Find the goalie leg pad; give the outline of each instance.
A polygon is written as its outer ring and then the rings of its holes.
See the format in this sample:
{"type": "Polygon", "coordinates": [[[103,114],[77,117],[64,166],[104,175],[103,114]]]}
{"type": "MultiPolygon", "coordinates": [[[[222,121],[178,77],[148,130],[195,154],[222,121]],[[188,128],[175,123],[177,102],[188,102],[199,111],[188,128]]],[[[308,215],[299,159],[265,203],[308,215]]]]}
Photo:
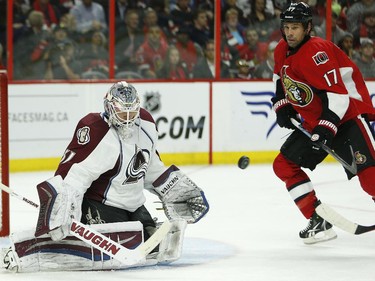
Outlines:
{"type": "Polygon", "coordinates": [[[156,180],[152,183],[155,191],[161,200],[163,204],[166,216],[171,220],[176,219],[183,219],[190,223],[194,223],[200,220],[209,210],[209,205],[203,191],[188,177],[175,166],[172,165],[156,180]]]}
{"type": "MultiPolygon", "coordinates": [[[[31,230],[26,232],[16,233],[11,235],[11,239],[13,244],[10,250],[6,253],[7,263],[3,265],[12,271],[21,272],[50,271],[58,271],[71,270],[75,271],[88,270],[106,270],[128,268],[130,266],[125,266],[118,261],[72,236],[68,236],[64,239],[60,241],[53,241],[47,234],[36,238],[31,230]]],[[[113,240],[125,247],[131,249],[135,248],[143,242],[143,225],[139,222],[123,222],[121,223],[114,223],[95,225],[90,226],[94,229],[104,234],[113,240]]]]}

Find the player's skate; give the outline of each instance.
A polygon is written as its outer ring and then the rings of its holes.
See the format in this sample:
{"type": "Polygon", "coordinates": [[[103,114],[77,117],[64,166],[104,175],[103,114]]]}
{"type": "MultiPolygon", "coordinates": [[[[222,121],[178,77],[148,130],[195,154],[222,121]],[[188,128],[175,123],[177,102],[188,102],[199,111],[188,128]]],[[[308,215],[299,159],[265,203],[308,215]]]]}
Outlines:
{"type": "Polygon", "coordinates": [[[11,271],[16,272],[18,271],[18,264],[17,264],[15,256],[14,257],[12,248],[4,248],[2,249],[1,250],[1,254],[0,259],[1,257],[1,263],[2,267],[6,269],[11,271]]]}
{"type": "Polygon", "coordinates": [[[327,241],[337,238],[337,235],[333,229],[331,224],[327,221],[314,212],[308,223],[307,227],[301,231],[300,232],[299,234],[305,244],[313,244],[315,243],[327,241]]]}

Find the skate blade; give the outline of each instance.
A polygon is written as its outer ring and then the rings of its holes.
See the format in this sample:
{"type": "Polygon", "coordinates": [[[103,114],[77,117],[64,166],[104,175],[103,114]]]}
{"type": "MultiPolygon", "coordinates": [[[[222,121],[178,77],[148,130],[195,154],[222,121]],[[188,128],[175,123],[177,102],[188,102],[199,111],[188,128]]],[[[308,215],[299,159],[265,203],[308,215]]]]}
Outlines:
{"type": "Polygon", "coordinates": [[[331,227],[331,229],[317,233],[316,235],[306,238],[302,239],[304,244],[310,245],[313,244],[329,241],[337,238],[337,235],[333,229],[331,227]]]}

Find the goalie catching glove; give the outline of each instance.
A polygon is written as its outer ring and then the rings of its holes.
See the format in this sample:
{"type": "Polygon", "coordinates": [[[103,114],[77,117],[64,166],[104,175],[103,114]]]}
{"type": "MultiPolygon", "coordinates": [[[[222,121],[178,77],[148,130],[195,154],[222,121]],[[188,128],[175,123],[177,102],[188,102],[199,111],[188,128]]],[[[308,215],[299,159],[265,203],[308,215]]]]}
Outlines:
{"type": "Polygon", "coordinates": [[[172,165],[156,180],[153,183],[153,187],[163,204],[164,210],[166,215],[169,220],[176,219],[184,219],[190,224],[198,221],[209,211],[209,205],[202,190],[188,177],[183,173],[174,165],[172,165]]]}

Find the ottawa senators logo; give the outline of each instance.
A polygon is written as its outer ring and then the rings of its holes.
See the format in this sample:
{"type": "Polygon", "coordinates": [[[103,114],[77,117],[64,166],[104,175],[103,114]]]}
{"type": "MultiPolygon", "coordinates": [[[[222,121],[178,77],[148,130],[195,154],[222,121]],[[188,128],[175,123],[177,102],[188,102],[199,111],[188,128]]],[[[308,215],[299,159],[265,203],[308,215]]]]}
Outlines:
{"type": "Polygon", "coordinates": [[[356,164],[363,164],[367,161],[367,157],[363,154],[362,154],[358,151],[357,150],[354,154],[354,156],[356,164]]]}
{"type": "Polygon", "coordinates": [[[289,66],[284,66],[281,72],[281,79],[286,95],[287,98],[291,104],[298,106],[303,107],[307,105],[312,101],[313,97],[313,93],[311,89],[307,84],[293,80],[292,78],[287,75],[286,71],[288,67],[289,66]]]}

